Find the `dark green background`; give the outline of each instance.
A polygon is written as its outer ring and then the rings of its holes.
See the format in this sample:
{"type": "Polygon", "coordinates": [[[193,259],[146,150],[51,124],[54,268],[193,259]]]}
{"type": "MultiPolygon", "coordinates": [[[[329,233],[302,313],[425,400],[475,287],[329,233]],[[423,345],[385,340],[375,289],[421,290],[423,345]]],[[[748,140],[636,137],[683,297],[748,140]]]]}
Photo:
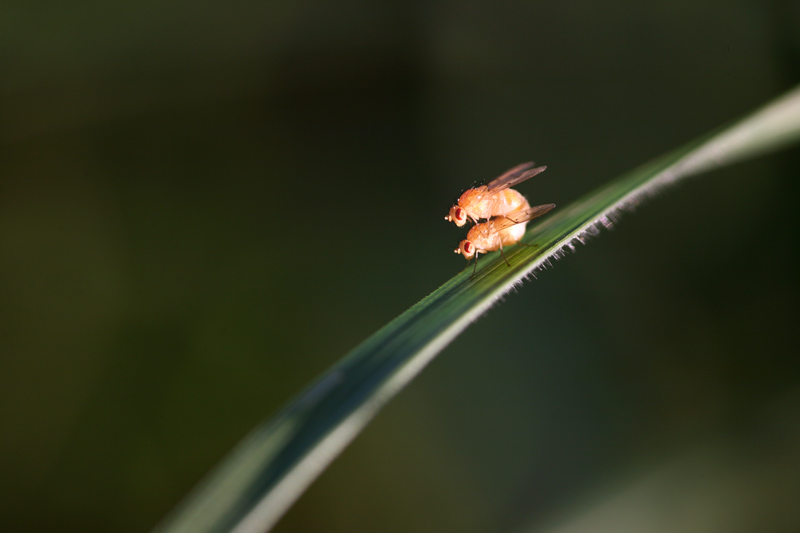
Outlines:
{"type": "MultiPolygon", "coordinates": [[[[0,7],[0,529],[6,531],[146,531],[155,524],[242,436],[356,344],[466,266],[452,251],[464,233],[441,219],[460,190],[530,158],[550,168],[520,188],[532,202],[566,204],[625,171],[744,114],[800,82],[800,7],[790,1],[684,0],[583,2],[145,1],[26,2],[0,7]]],[[[639,532],[684,521],[700,531],[797,531],[800,523],[800,384],[796,215],[800,154],[797,148],[703,176],[666,192],[508,298],[460,337],[367,428],[287,515],[275,531],[518,531],[546,531],[659,471],[672,480],[645,504],[626,498],[607,518],[610,532],[639,517],[639,532]]],[[[603,520],[591,518],[587,530],[602,530],[603,520]]]]}

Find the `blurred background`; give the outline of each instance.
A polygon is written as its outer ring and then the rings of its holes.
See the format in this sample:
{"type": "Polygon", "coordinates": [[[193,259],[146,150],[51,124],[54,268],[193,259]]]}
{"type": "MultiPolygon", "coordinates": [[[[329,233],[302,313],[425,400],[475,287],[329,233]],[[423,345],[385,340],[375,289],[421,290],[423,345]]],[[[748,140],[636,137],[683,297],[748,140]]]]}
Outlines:
{"type": "MultiPolygon", "coordinates": [[[[519,188],[533,202],[565,205],[627,170],[749,112],[800,82],[800,5],[788,0],[678,0],[583,2],[218,1],[29,2],[3,5],[0,27],[0,529],[4,531],[149,531],[248,431],[370,334],[467,266],[452,251],[464,233],[442,219],[461,190],[527,160],[548,165],[548,171],[519,188]]],[[[795,224],[800,152],[797,148],[697,177],[661,195],[523,287],[464,333],[380,414],[283,519],[275,531],[735,531],[784,532],[800,530],[800,399],[798,250],[795,224]]]]}

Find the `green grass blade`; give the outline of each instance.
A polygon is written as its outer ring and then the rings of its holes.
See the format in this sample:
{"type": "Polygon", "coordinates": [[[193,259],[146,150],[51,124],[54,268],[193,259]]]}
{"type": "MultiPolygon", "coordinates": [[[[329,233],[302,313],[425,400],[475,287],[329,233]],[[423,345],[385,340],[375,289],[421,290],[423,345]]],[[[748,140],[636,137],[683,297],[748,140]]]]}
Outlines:
{"type": "Polygon", "coordinates": [[[470,281],[471,265],[369,338],[294,399],[280,413],[249,435],[158,529],[167,532],[240,531],[263,531],[271,527],[297,498],[372,418],[379,408],[412,379],[444,347],[511,288],[562,255],[615,221],[619,213],[638,204],[642,199],[683,178],[785,146],[800,139],[800,90],[796,89],[750,116],[640,167],[566,207],[561,207],[529,230],[523,241],[531,246],[515,246],[506,252],[511,268],[495,253],[482,257],[476,277],[470,281]]]}

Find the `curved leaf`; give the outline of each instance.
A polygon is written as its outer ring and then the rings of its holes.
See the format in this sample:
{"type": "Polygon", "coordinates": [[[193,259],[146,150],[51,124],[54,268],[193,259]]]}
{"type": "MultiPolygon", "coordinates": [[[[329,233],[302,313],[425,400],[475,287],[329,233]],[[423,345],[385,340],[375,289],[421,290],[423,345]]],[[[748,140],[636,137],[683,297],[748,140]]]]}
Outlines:
{"type": "Polygon", "coordinates": [[[620,213],[638,204],[642,199],[685,177],[779,148],[800,138],[800,90],[796,89],[744,119],[670,153],[624,175],[570,205],[562,207],[528,231],[523,241],[529,246],[516,246],[506,255],[510,269],[496,252],[483,257],[473,280],[471,265],[366,340],[292,401],[281,412],[247,437],[158,529],[165,532],[260,531],[268,530],[377,412],[379,408],[412,379],[443,348],[480,315],[488,310],[503,294],[541,268],[549,266],[550,258],[561,256],[614,222],[620,213]]]}

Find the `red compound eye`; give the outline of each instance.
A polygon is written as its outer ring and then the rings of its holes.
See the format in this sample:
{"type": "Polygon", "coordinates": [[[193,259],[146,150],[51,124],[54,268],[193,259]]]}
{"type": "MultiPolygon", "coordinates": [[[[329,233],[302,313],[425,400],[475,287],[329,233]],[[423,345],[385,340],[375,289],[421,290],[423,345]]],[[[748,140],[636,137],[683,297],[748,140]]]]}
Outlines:
{"type": "Polygon", "coordinates": [[[466,219],[466,215],[465,211],[461,208],[457,208],[455,212],[455,218],[460,221],[466,219]]]}
{"type": "Polygon", "coordinates": [[[464,249],[465,253],[470,254],[474,253],[473,252],[473,244],[470,242],[466,242],[464,246],[464,249]]]}

